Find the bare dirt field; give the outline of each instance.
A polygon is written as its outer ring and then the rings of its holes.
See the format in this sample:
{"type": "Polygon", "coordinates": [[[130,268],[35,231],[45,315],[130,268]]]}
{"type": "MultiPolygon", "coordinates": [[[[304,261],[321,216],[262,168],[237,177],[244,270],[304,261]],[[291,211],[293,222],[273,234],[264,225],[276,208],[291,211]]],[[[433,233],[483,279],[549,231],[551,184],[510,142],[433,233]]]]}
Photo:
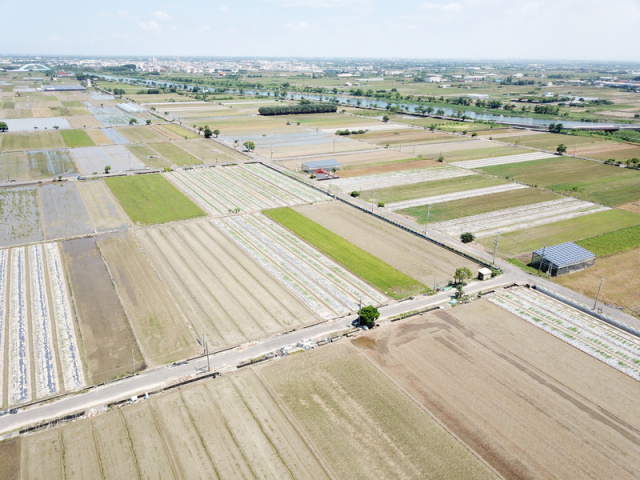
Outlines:
{"type": "Polygon", "coordinates": [[[340,202],[327,203],[296,207],[295,210],[394,267],[409,276],[428,286],[433,285],[435,274],[437,283],[444,284],[452,278],[457,268],[464,266],[474,270],[478,265],[466,259],[378,219],[340,202]]]}
{"type": "Polygon", "coordinates": [[[128,228],[130,224],[128,217],[107,186],[102,180],[93,181],[77,182],[76,186],[84,203],[95,229],[97,233],[115,230],[120,230],[128,228]]]}
{"type": "Polygon", "coordinates": [[[363,135],[357,135],[356,138],[360,140],[382,146],[387,145],[395,146],[402,145],[418,145],[439,142],[462,141],[460,137],[445,133],[439,132],[432,132],[426,129],[408,129],[404,126],[399,128],[395,131],[391,130],[383,132],[368,133],[363,135]]]}
{"type": "Polygon", "coordinates": [[[88,234],[94,232],[93,225],[80,195],[74,183],[65,182],[61,183],[56,183],[46,184],[41,187],[42,209],[46,239],[56,239],[88,234]]]}
{"type": "Polygon", "coordinates": [[[135,356],[137,370],[141,368],[142,358],[126,316],[93,237],[66,241],[62,243],[66,265],[69,275],[80,332],[80,347],[89,377],[89,383],[96,383],[115,378],[123,374],[132,373],[132,349],[135,356]]]}
{"type": "Polygon", "coordinates": [[[151,367],[187,358],[201,351],[195,339],[172,296],[158,277],[132,236],[123,232],[99,237],[98,242],[101,253],[104,257],[117,291],[140,344],[145,359],[151,367]]]}
{"type": "Polygon", "coordinates": [[[103,129],[93,128],[85,130],[87,133],[97,146],[108,145],[112,145],[114,142],[104,133],[103,129]]]}
{"type": "Polygon", "coordinates": [[[180,308],[199,338],[205,333],[211,350],[215,350],[257,339],[273,333],[284,331],[318,320],[302,303],[271,277],[236,245],[207,220],[135,231],[136,238],[160,277],[170,290],[180,308]]]}
{"type": "Polygon", "coordinates": [[[342,170],[337,173],[340,178],[346,178],[390,172],[425,168],[442,165],[436,161],[427,159],[419,159],[403,162],[352,168],[346,170],[342,170]]]}
{"type": "MultiPolygon", "coordinates": [[[[530,336],[527,328],[536,329],[505,311],[479,312],[475,304],[425,315],[357,339],[353,343],[403,390],[502,475],[507,478],[634,478],[640,463],[640,434],[637,429],[584,396],[576,381],[569,387],[554,378],[555,371],[546,358],[531,364],[519,354],[522,348],[531,353],[538,345],[560,364],[566,354],[570,359],[576,353],[573,348],[552,337],[530,336]],[[518,329],[498,337],[498,343],[467,325],[468,317],[476,324],[492,323],[518,329]],[[553,344],[553,351],[546,345],[553,344]]],[[[585,358],[580,367],[570,373],[588,383],[588,389],[600,391],[589,396],[610,395],[596,377],[590,379],[590,358],[585,358]]],[[[626,385],[636,396],[639,389],[636,383],[626,385]]],[[[608,377],[625,377],[611,368],[608,377]]],[[[543,357],[536,351],[535,357],[543,357]]]]}
{"type": "Polygon", "coordinates": [[[72,128],[101,128],[105,126],[102,122],[92,115],[85,115],[79,116],[67,117],[68,122],[72,128]]]}
{"type": "MultiPolygon", "coordinates": [[[[640,157],[640,146],[631,144],[606,142],[600,144],[579,146],[575,151],[575,155],[594,159],[605,160],[612,159],[625,161],[631,158],[636,158],[640,157]]],[[[573,153],[570,143],[568,143],[569,153],[573,153]]]]}
{"type": "Polygon", "coordinates": [[[332,477],[341,478],[356,476],[364,478],[493,478],[492,472],[470,452],[382,374],[374,368],[350,344],[339,344],[268,364],[257,370],[314,447],[327,466],[332,477]]]}
{"type": "Polygon", "coordinates": [[[630,313],[636,316],[640,315],[640,297],[638,293],[640,289],[640,280],[637,276],[629,272],[637,272],[640,267],[640,249],[637,248],[629,251],[597,258],[594,266],[582,271],[555,278],[555,282],[595,299],[601,278],[605,277],[600,294],[599,301],[623,307],[630,313]]]}

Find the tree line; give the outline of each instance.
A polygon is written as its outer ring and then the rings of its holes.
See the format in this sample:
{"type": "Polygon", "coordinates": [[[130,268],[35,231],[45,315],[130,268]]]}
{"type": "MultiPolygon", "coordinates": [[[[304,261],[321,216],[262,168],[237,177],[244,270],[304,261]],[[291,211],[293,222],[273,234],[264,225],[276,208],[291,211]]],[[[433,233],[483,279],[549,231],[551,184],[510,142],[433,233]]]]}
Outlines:
{"type": "Polygon", "coordinates": [[[269,106],[260,107],[258,111],[260,115],[268,116],[273,115],[306,114],[311,113],[323,113],[336,112],[338,107],[334,104],[324,103],[307,103],[309,104],[291,105],[269,106]]]}

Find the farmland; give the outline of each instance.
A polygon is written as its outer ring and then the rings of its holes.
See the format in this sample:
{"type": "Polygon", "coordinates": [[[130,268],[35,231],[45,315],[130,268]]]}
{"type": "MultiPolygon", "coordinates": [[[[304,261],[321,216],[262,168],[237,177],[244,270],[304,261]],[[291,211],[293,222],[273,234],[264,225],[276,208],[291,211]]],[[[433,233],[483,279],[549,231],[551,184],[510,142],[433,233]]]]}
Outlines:
{"type": "Polygon", "coordinates": [[[75,147],[88,147],[95,146],[94,142],[85,130],[62,130],[60,134],[66,146],[70,148],[75,147]]]}
{"type": "Polygon", "coordinates": [[[172,143],[155,143],[151,146],[154,150],[174,164],[179,166],[201,164],[202,162],[200,159],[191,154],[172,143]]]}
{"type": "Polygon", "coordinates": [[[6,385],[7,397],[2,397],[0,404],[15,405],[82,388],[85,384],[84,375],[78,348],[66,278],[57,243],[47,243],[0,251],[0,298],[7,298],[6,304],[0,304],[0,331],[7,332],[6,348],[4,335],[0,347],[0,357],[7,366],[0,377],[0,386],[6,385]]]}
{"type": "Polygon", "coordinates": [[[207,220],[135,231],[135,237],[163,282],[171,292],[195,336],[202,339],[202,333],[206,334],[210,347],[215,350],[257,339],[269,334],[287,330],[317,321],[315,316],[292,294],[265,271],[228,237],[207,220]]]}
{"type": "Polygon", "coordinates": [[[204,212],[186,197],[161,175],[156,174],[127,177],[117,177],[107,178],[105,181],[133,223],[147,225],[204,216],[204,212]]]}
{"type": "Polygon", "coordinates": [[[24,152],[20,151],[12,152],[0,153],[0,182],[7,182],[11,180],[28,180],[29,178],[26,160],[24,152]]]}
{"type": "Polygon", "coordinates": [[[308,242],[333,259],[386,294],[394,298],[401,298],[429,290],[424,285],[340,236],[325,228],[296,211],[288,208],[265,211],[266,215],[290,230],[299,237],[308,242]]]}
{"type": "Polygon", "coordinates": [[[529,152],[513,155],[509,155],[497,157],[493,157],[462,161],[455,162],[455,166],[469,169],[508,164],[520,163],[549,158],[551,155],[541,152],[529,152]]]}
{"type": "Polygon", "coordinates": [[[157,127],[174,135],[178,138],[173,138],[175,139],[184,138],[188,139],[199,138],[199,135],[191,131],[177,125],[171,124],[165,124],[157,127]]]}
{"type": "Polygon", "coordinates": [[[94,238],[83,238],[62,242],[64,258],[70,280],[73,300],[77,314],[81,341],[79,346],[86,366],[86,375],[90,384],[100,383],[132,372],[132,355],[135,359],[137,371],[143,367],[142,358],[127,318],[96,244],[94,238]]]}
{"type": "Polygon", "coordinates": [[[113,144],[120,145],[126,145],[131,143],[127,138],[115,128],[106,128],[100,130],[113,144]]]}
{"type": "Polygon", "coordinates": [[[252,211],[319,201],[329,200],[328,196],[284,175],[258,164],[246,164],[221,167],[178,171],[169,173],[165,176],[174,184],[180,188],[193,200],[209,213],[213,215],[225,214],[236,209],[244,211],[252,211]]]}
{"type": "Polygon", "coordinates": [[[126,229],[130,224],[128,218],[104,181],[92,181],[78,182],[76,186],[83,201],[96,232],[102,232],[126,229]]]}
{"type": "Polygon", "coordinates": [[[141,162],[146,165],[154,168],[158,168],[171,167],[173,163],[163,158],[156,152],[147,146],[145,145],[130,145],[126,148],[141,162]]]}
{"type": "Polygon", "coordinates": [[[412,399],[433,415],[448,430],[505,478],[574,477],[578,471],[618,478],[634,478],[638,455],[629,453],[640,449],[637,430],[625,422],[638,414],[623,403],[637,392],[637,382],[501,309],[483,300],[456,309],[423,315],[411,321],[394,325],[353,342],[355,346],[412,399]],[[595,444],[591,440],[594,434],[601,440],[595,444]]]}
{"type": "Polygon", "coordinates": [[[119,127],[116,131],[128,139],[130,143],[152,143],[165,142],[167,141],[167,137],[159,133],[154,129],[148,126],[132,126],[128,127],[119,127]]]}
{"type": "Polygon", "coordinates": [[[53,130],[51,131],[33,132],[26,134],[3,134],[0,146],[0,150],[4,152],[19,150],[38,150],[47,149],[64,148],[64,143],[58,131],[53,130]]]}
{"type": "Polygon", "coordinates": [[[110,166],[113,173],[133,169],[143,169],[145,166],[122,145],[115,145],[113,146],[77,148],[73,149],[72,154],[75,160],[79,170],[83,175],[90,175],[99,173],[103,173],[106,166],[110,166]]]}
{"type": "Polygon", "coordinates": [[[633,249],[640,246],[640,225],[633,226],[591,237],[578,242],[579,245],[595,254],[599,257],[633,249]]]}
{"type": "Polygon", "coordinates": [[[239,161],[244,161],[248,158],[236,150],[216,142],[210,141],[203,139],[197,140],[179,140],[175,141],[175,145],[200,159],[205,163],[221,163],[239,161]]]}
{"type": "Polygon", "coordinates": [[[42,199],[42,213],[44,221],[45,236],[48,240],[89,234],[94,232],[93,226],[81,197],[74,183],[45,184],[41,187],[40,192],[42,199]]]}
{"type": "Polygon", "coordinates": [[[105,133],[106,129],[90,128],[92,129],[85,130],[95,145],[111,145],[115,143],[105,133]]]}
{"type": "Polygon", "coordinates": [[[38,189],[37,187],[17,187],[13,188],[4,188],[0,190],[0,246],[5,246],[44,240],[43,228],[41,216],[38,189]]]}
{"type": "Polygon", "coordinates": [[[68,150],[64,149],[62,150],[32,150],[27,152],[27,163],[30,176],[34,179],[56,177],[60,175],[65,176],[73,175],[78,173],[77,168],[68,150]]]}

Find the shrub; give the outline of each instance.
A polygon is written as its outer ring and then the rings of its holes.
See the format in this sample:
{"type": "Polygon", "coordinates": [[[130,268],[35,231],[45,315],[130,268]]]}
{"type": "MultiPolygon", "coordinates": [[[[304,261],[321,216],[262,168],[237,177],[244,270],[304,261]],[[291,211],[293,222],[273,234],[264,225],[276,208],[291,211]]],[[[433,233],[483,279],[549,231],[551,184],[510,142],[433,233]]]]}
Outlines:
{"type": "Polygon", "coordinates": [[[378,207],[384,207],[385,205],[385,203],[381,201],[380,200],[377,204],[378,207]]]}
{"type": "Polygon", "coordinates": [[[360,194],[359,191],[354,191],[356,190],[352,191],[350,195],[355,198],[359,197],[360,194]]]}
{"type": "Polygon", "coordinates": [[[475,238],[475,236],[470,232],[465,232],[460,235],[460,240],[464,243],[468,243],[472,242],[475,238]]]}

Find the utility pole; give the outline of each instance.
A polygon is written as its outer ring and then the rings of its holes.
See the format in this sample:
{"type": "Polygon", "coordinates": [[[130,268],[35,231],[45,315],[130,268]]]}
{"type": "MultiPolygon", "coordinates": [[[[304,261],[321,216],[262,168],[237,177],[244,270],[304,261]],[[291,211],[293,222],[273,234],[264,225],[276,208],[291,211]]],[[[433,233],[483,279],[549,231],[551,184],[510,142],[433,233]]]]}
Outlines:
{"type": "Polygon", "coordinates": [[[132,363],[133,375],[135,375],[135,364],[134,355],[134,351],[135,350],[131,349],[132,359],[132,363]]]}
{"type": "Polygon", "coordinates": [[[546,244],[543,248],[542,257],[540,261],[539,260],[538,276],[540,275],[540,271],[541,269],[542,263],[544,260],[545,252],[546,248],[546,244]]]}
{"type": "Polygon", "coordinates": [[[602,276],[600,284],[596,297],[594,304],[593,310],[595,311],[596,309],[597,304],[603,281],[604,281],[605,278],[603,277],[602,276]]]}
{"type": "Polygon", "coordinates": [[[428,213],[425,225],[425,232],[426,234],[426,230],[428,223],[430,215],[430,212],[432,205],[429,205],[428,208],[428,213]]]}
{"type": "Polygon", "coordinates": [[[435,292],[437,290],[436,275],[435,273],[434,276],[434,286],[433,291],[435,292]]]}
{"type": "Polygon", "coordinates": [[[500,233],[497,233],[496,238],[494,241],[494,248],[492,265],[495,265],[496,256],[500,233]]]}
{"type": "Polygon", "coordinates": [[[375,189],[376,188],[372,188],[372,192],[371,207],[371,211],[373,212],[374,197],[375,189]]]}
{"type": "Polygon", "coordinates": [[[208,344],[209,343],[205,342],[205,346],[207,362],[207,371],[209,372],[211,371],[210,366],[210,361],[208,349],[208,344]]]}

